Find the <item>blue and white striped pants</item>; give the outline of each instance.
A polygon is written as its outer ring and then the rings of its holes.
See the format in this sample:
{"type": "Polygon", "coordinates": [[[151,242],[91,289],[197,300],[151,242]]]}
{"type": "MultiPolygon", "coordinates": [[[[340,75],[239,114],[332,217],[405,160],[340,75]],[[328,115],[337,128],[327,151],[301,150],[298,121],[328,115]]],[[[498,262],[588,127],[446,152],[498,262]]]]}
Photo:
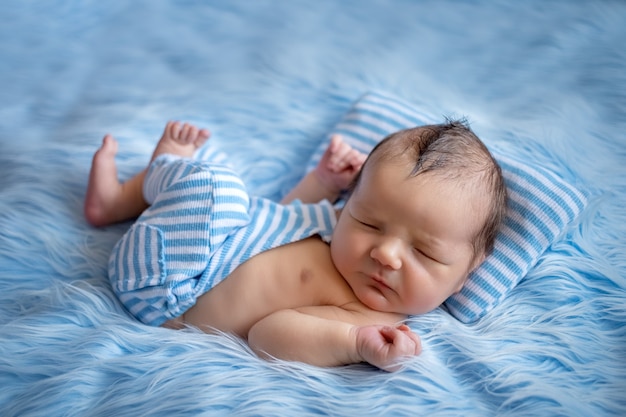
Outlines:
{"type": "Polygon", "coordinates": [[[314,204],[295,203],[282,205],[263,198],[249,196],[240,178],[227,167],[206,162],[179,158],[171,155],[163,155],[152,163],[144,181],[144,196],[151,205],[115,246],[109,261],[109,275],[114,291],[128,310],[144,323],[157,326],[168,320],[179,316],[196,303],[197,298],[227,277],[240,265],[259,253],[316,235],[329,243],[336,222],[335,209],[327,200],[314,204]]]}
{"type": "Polygon", "coordinates": [[[162,154],[152,163],[144,181],[144,197],[151,205],[114,247],[109,262],[109,275],[114,291],[128,310],[144,323],[156,326],[183,313],[195,303],[196,298],[208,289],[203,288],[201,277],[215,249],[220,247],[232,231],[249,223],[249,197],[244,185],[238,176],[227,167],[162,154]]]}

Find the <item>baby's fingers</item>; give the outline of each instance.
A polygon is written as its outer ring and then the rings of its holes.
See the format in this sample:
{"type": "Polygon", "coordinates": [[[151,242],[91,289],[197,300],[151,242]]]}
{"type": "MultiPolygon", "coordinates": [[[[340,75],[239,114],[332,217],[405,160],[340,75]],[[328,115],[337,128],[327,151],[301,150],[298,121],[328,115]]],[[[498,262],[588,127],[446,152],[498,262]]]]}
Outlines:
{"type": "Polygon", "coordinates": [[[413,356],[421,353],[421,343],[419,337],[410,330],[405,324],[395,327],[386,327],[380,331],[382,335],[393,345],[393,350],[397,356],[413,356]]]}
{"type": "Polygon", "coordinates": [[[402,324],[396,327],[396,328],[402,332],[403,332],[404,336],[408,337],[413,343],[414,356],[415,355],[419,355],[421,352],[421,341],[418,335],[413,332],[406,324],[402,324]]]}
{"type": "Polygon", "coordinates": [[[360,152],[352,148],[351,153],[349,158],[350,162],[351,163],[349,163],[355,171],[359,171],[361,169],[367,158],[367,155],[360,152]]]}
{"type": "Polygon", "coordinates": [[[328,168],[336,172],[340,171],[351,165],[352,153],[352,148],[347,144],[343,142],[338,142],[334,147],[334,148],[329,156],[328,163],[328,168]]]}

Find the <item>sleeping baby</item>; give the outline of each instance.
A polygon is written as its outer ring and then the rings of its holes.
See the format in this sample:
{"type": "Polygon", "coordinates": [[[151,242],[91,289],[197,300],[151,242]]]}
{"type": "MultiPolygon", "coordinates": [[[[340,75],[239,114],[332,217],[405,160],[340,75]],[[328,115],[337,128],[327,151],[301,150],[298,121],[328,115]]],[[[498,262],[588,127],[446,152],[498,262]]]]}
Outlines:
{"type": "Polygon", "coordinates": [[[102,226],[140,216],[112,250],[108,270],[113,289],[126,309],[142,323],[176,329],[193,326],[207,332],[218,330],[239,335],[261,357],[300,361],[319,366],[335,366],[365,361],[387,371],[397,370],[402,360],[421,353],[420,339],[403,322],[408,316],[430,312],[462,288],[469,273],[480,264],[493,247],[495,236],[506,209],[506,190],[500,168],[485,146],[464,122],[450,121],[442,124],[422,126],[393,133],[377,145],[367,157],[334,136],[320,162],[280,203],[249,195],[240,177],[227,166],[191,159],[209,137],[209,132],[186,123],[168,122],[147,168],[126,182],[118,181],[115,159],[118,143],[108,134],[93,159],[85,203],[85,216],[92,225],[102,226]],[[332,203],[347,189],[348,197],[342,209],[336,209],[332,203]]]}

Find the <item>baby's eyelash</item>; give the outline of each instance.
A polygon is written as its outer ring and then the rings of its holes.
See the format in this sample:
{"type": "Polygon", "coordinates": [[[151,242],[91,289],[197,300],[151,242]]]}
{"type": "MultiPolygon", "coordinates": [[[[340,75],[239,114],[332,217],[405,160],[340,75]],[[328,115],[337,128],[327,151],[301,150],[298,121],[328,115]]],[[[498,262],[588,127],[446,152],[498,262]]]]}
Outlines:
{"type": "Polygon", "coordinates": [[[361,220],[353,215],[352,216],[352,217],[356,222],[365,227],[377,230],[378,228],[374,225],[365,221],[361,220]]]}
{"type": "Polygon", "coordinates": [[[377,229],[377,227],[371,224],[367,223],[363,221],[357,220],[359,223],[369,228],[376,229],[377,229]]]}
{"type": "Polygon", "coordinates": [[[427,258],[433,261],[438,262],[439,262],[438,260],[433,257],[429,255],[425,252],[416,247],[413,247],[414,251],[415,251],[427,258]]]}

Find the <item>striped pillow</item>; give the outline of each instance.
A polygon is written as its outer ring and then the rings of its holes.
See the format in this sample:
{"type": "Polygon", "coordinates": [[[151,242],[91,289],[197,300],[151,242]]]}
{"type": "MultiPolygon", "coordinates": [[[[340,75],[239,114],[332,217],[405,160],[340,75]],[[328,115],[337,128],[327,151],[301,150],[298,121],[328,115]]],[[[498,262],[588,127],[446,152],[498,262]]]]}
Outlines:
{"type": "MultiPolygon", "coordinates": [[[[500,302],[537,262],[539,258],[564,230],[580,213],[586,205],[586,198],[584,194],[553,173],[539,167],[520,162],[510,157],[491,151],[501,166],[509,195],[509,207],[503,224],[498,233],[493,251],[477,269],[471,274],[462,290],[445,301],[445,306],[460,321],[468,323],[479,319],[500,302]]],[[[358,100],[313,154],[308,166],[309,171],[316,166],[327,146],[332,134],[340,134],[346,142],[366,154],[387,135],[401,129],[427,124],[437,123],[434,117],[418,111],[411,105],[397,98],[377,93],[367,93],[358,100]]]]}

